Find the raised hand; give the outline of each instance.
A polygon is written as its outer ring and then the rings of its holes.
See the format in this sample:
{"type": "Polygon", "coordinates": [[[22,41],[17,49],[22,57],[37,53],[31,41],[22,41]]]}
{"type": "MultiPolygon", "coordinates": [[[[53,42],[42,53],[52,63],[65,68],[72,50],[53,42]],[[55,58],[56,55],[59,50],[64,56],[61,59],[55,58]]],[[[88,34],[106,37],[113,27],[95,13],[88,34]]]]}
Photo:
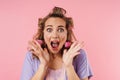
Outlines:
{"type": "Polygon", "coordinates": [[[48,66],[48,65],[50,58],[49,54],[46,48],[43,49],[39,43],[35,40],[31,41],[29,41],[28,46],[28,50],[32,52],[32,53],[38,57],[42,65],[43,64],[44,66],[48,66]]]}
{"type": "Polygon", "coordinates": [[[80,50],[83,46],[83,42],[79,43],[81,42],[76,41],[74,42],[73,43],[70,48],[69,50],[65,49],[63,54],[63,58],[62,58],[65,66],[68,67],[72,65],[73,58],[77,55],[80,54],[80,50]]]}

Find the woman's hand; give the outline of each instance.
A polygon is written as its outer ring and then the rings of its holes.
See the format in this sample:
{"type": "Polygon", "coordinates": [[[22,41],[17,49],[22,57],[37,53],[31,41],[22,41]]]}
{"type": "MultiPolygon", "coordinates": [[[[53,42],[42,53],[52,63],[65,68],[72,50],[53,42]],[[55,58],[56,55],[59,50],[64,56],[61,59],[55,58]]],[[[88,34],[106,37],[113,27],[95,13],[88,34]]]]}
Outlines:
{"type": "Polygon", "coordinates": [[[29,50],[35,55],[38,57],[42,65],[47,66],[48,66],[48,65],[50,58],[49,54],[46,48],[43,49],[39,43],[35,40],[31,41],[29,41],[28,46],[28,50],[29,50]]]}
{"type": "Polygon", "coordinates": [[[65,67],[68,67],[72,65],[73,58],[77,55],[80,54],[80,50],[83,46],[83,42],[79,43],[81,42],[76,41],[74,42],[73,43],[67,52],[67,49],[64,50],[63,56],[63,60],[65,67]]]}

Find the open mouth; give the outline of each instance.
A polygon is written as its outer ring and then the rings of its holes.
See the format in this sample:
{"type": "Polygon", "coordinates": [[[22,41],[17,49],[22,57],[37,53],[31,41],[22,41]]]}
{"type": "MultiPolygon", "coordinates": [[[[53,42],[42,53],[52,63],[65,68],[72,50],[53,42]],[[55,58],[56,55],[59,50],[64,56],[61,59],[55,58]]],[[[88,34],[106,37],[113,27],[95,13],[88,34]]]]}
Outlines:
{"type": "Polygon", "coordinates": [[[59,45],[59,41],[51,41],[51,44],[52,48],[57,49],[59,45]]]}

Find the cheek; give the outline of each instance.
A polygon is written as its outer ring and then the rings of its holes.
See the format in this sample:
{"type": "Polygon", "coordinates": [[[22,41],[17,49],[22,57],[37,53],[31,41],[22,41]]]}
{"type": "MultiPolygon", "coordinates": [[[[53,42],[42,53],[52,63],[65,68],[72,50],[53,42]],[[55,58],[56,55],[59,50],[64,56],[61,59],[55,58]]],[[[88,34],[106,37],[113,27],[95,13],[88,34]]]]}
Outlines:
{"type": "Polygon", "coordinates": [[[64,43],[67,39],[67,34],[62,34],[64,35],[60,35],[61,42],[62,40],[64,43]]]}
{"type": "Polygon", "coordinates": [[[48,42],[50,38],[50,34],[45,33],[44,35],[44,39],[46,43],[48,42]]]}

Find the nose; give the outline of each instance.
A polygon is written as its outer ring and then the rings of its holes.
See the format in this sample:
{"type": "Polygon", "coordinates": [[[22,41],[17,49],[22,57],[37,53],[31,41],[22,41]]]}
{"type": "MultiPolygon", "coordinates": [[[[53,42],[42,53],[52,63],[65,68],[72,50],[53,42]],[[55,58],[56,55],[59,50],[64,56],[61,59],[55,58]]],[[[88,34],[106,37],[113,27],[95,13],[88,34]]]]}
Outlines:
{"type": "Polygon", "coordinates": [[[54,38],[58,38],[58,34],[57,31],[53,31],[52,36],[54,38]]]}

